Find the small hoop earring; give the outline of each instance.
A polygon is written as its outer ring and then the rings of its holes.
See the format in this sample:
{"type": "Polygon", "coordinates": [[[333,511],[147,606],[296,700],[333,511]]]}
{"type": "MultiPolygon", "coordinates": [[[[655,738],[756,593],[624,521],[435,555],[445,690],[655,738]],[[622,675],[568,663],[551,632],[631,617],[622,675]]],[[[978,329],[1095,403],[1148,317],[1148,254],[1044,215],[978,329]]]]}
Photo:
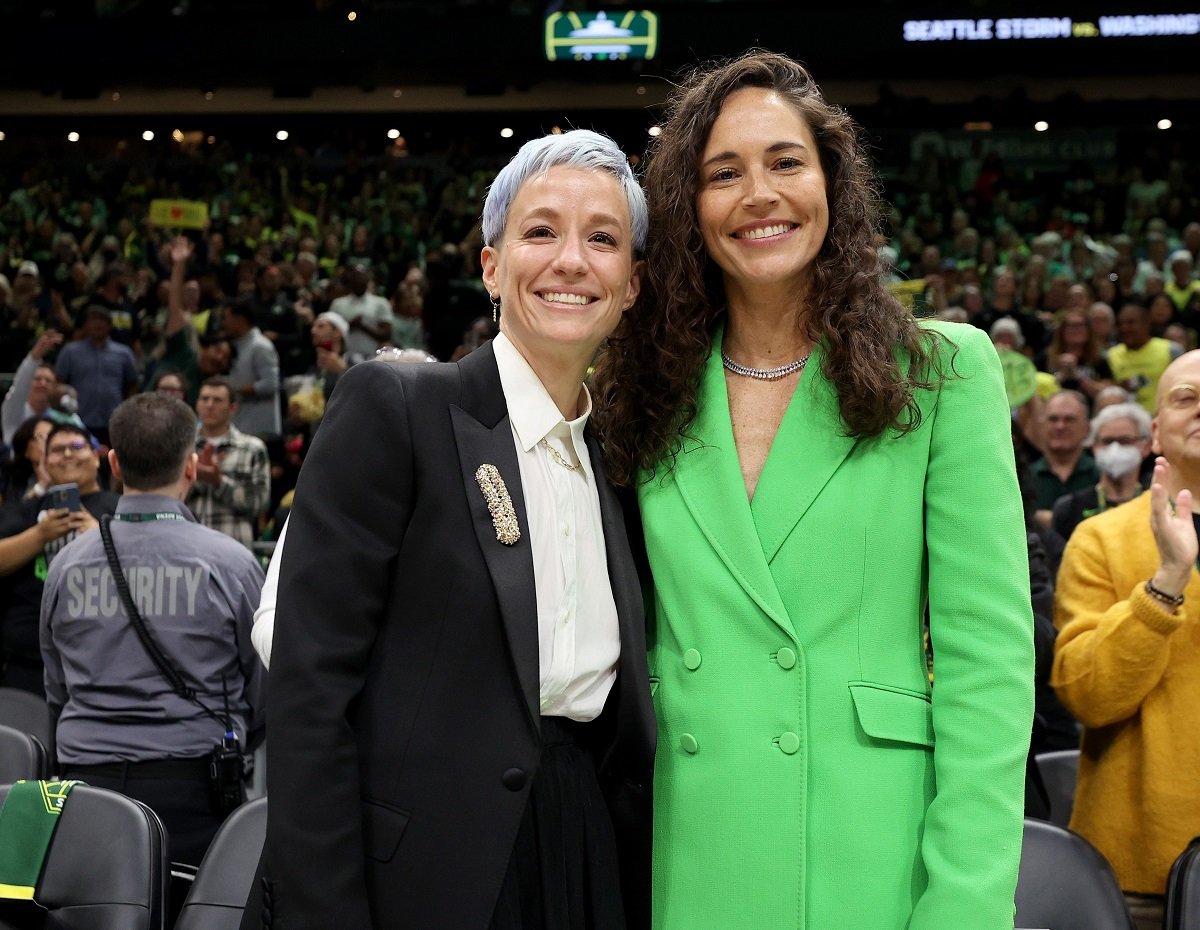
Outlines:
{"type": "Polygon", "coordinates": [[[500,306],[500,301],[499,297],[491,297],[492,313],[492,318],[494,323],[498,322],[498,314],[500,306]]]}

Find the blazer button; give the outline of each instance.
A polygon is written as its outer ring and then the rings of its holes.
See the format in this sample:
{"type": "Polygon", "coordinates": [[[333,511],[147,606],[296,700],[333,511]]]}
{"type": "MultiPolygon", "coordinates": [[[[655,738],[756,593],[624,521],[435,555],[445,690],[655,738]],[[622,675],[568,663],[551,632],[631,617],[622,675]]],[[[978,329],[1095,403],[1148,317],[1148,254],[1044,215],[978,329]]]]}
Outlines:
{"type": "Polygon", "coordinates": [[[698,650],[691,648],[686,651],[683,656],[683,663],[688,670],[695,670],[700,667],[702,660],[701,655],[698,650]]]}
{"type": "Polygon", "coordinates": [[[785,670],[790,670],[796,665],[796,654],[790,647],[782,647],[775,656],[780,667],[785,670]]]}
{"type": "Polygon", "coordinates": [[[508,789],[515,792],[520,791],[525,785],[527,781],[527,773],[519,768],[511,768],[503,773],[502,778],[503,785],[508,789]]]}
{"type": "Polygon", "coordinates": [[[689,733],[683,733],[680,738],[680,746],[687,754],[695,754],[698,750],[699,746],[695,736],[689,733]]]}
{"type": "Polygon", "coordinates": [[[778,739],[778,744],[781,751],[789,755],[795,754],[800,749],[800,742],[799,737],[794,733],[789,731],[783,733],[778,739]]]}

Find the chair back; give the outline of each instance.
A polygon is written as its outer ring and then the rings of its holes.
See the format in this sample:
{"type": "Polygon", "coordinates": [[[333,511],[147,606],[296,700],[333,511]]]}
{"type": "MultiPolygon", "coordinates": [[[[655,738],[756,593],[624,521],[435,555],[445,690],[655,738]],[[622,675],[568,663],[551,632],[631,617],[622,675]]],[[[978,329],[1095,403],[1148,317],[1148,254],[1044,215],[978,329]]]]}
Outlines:
{"type": "Polygon", "coordinates": [[[1135,930],[1111,866],[1085,838],[1066,829],[1047,822],[1027,818],[1024,823],[1023,844],[1016,895],[1016,923],[1017,927],[1050,928],[1057,930],[1135,930]]]}
{"type": "Polygon", "coordinates": [[[265,840],[267,816],[267,798],[260,798],[241,805],[226,820],[219,829],[201,863],[173,930],[238,930],[247,899],[251,891],[265,840]]]}
{"type": "Polygon", "coordinates": [[[12,727],[0,725],[0,784],[7,785],[20,780],[30,780],[48,778],[50,774],[50,764],[49,755],[45,747],[36,736],[12,727]]]}
{"type": "Polygon", "coordinates": [[[1165,909],[1165,930],[1200,930],[1200,837],[1196,837],[1176,860],[1170,872],[1167,887],[1165,909]]]}
{"type": "Polygon", "coordinates": [[[49,752],[53,754],[53,731],[50,710],[45,699],[27,691],[9,687],[0,687],[0,725],[11,727],[20,731],[34,735],[49,752]]]}
{"type": "MultiPolygon", "coordinates": [[[[33,926],[53,927],[57,930],[166,930],[166,888],[168,871],[166,833],[157,815],[142,803],[110,790],[79,784],[69,794],[46,857],[37,892],[37,922],[28,922],[28,916],[12,918],[8,909],[0,913],[0,930],[33,926]]],[[[0,786],[0,804],[6,798],[11,786],[0,786]]]]}
{"type": "Polygon", "coordinates": [[[1079,764],[1079,750],[1062,750],[1037,754],[1035,760],[1048,795],[1050,810],[1049,822],[1065,827],[1069,825],[1072,811],[1079,764]]]}

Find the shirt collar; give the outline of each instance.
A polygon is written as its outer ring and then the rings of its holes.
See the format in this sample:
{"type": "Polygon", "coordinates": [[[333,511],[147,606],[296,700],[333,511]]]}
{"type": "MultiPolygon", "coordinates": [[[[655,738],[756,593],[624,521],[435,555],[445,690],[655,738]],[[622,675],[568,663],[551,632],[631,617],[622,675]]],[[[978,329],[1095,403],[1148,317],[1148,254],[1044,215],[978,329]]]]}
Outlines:
{"type": "Polygon", "coordinates": [[[223,447],[232,443],[241,435],[232,422],[229,423],[227,431],[222,436],[211,439],[205,436],[202,431],[201,426],[198,421],[196,431],[196,444],[198,449],[210,443],[216,447],[223,447]]]}
{"type": "Polygon", "coordinates": [[[584,438],[584,431],[592,410],[592,401],[586,385],[581,385],[583,393],[583,412],[573,420],[566,421],[536,374],[514,344],[501,332],[492,341],[493,349],[510,419],[519,445],[523,451],[529,452],[543,439],[552,434],[566,441],[568,435],[587,478],[592,479],[591,461],[584,438]]]}
{"type": "Polygon", "coordinates": [[[178,499],[156,494],[123,494],[118,499],[116,513],[140,513],[171,512],[179,514],[191,522],[196,522],[194,517],[188,508],[178,499]]]}

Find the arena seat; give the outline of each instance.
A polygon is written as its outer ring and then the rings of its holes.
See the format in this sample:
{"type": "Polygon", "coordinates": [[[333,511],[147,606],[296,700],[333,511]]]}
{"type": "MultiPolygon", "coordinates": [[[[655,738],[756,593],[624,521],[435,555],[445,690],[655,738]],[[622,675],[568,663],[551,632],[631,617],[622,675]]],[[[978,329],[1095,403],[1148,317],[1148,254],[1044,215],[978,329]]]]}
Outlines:
{"type": "Polygon", "coordinates": [[[1165,906],[1165,930],[1200,930],[1200,837],[1196,837],[1177,858],[1169,874],[1165,906]]]}
{"type": "Polygon", "coordinates": [[[1079,762],[1079,750],[1063,750],[1037,754],[1034,759],[1046,789],[1050,807],[1049,821],[1063,827],[1068,826],[1071,817],[1079,762]]]}
{"type": "Polygon", "coordinates": [[[36,736],[47,751],[53,754],[53,731],[50,710],[45,699],[24,690],[8,687],[0,687],[0,725],[7,726],[36,736]]]}
{"type": "MultiPolygon", "coordinates": [[[[27,930],[49,926],[57,930],[165,930],[167,869],[166,832],[156,814],[146,806],[115,791],[77,784],[68,797],[44,864],[37,892],[37,903],[17,901],[0,904],[0,930],[27,930]]],[[[0,804],[6,798],[11,786],[0,786],[0,804]]]]}
{"type": "Polygon", "coordinates": [[[1100,853],[1081,836],[1051,823],[1027,818],[1024,825],[1022,853],[1016,895],[1016,926],[1062,930],[1135,930],[1122,894],[1110,866],[1100,853]]]}
{"type": "Polygon", "coordinates": [[[48,778],[51,774],[49,754],[40,739],[36,736],[13,727],[0,725],[0,784],[5,785],[21,780],[48,778]]]}
{"type": "Polygon", "coordinates": [[[259,798],[242,805],[227,818],[214,838],[202,861],[173,930],[237,930],[254,881],[265,838],[267,818],[267,798],[259,798]]]}

